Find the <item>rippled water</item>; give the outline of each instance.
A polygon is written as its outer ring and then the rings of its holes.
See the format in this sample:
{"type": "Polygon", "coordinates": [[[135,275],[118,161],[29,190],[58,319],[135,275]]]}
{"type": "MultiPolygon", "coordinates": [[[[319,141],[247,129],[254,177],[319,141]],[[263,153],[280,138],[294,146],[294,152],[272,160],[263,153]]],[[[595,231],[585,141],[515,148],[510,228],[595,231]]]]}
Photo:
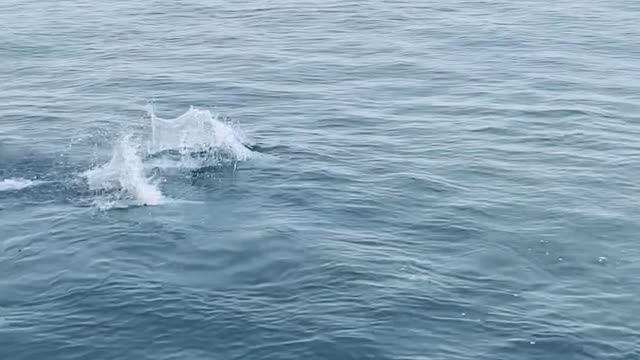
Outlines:
{"type": "Polygon", "coordinates": [[[437,2],[378,1],[261,1],[248,3],[198,0],[166,1],[5,1],[0,6],[0,284],[0,359],[640,359],[640,233],[637,177],[640,172],[640,4],[634,1],[459,1],[437,2]]]}

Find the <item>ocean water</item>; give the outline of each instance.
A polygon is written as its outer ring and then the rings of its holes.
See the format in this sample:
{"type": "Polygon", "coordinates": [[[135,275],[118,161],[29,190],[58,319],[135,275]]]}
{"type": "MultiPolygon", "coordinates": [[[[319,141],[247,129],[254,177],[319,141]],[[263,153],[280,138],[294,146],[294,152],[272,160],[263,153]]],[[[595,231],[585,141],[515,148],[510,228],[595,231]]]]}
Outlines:
{"type": "Polygon", "coordinates": [[[282,0],[249,2],[204,0],[156,1],[4,1],[0,10],[0,359],[487,359],[640,359],[640,25],[640,2],[630,0],[585,1],[302,1],[282,0]]]}

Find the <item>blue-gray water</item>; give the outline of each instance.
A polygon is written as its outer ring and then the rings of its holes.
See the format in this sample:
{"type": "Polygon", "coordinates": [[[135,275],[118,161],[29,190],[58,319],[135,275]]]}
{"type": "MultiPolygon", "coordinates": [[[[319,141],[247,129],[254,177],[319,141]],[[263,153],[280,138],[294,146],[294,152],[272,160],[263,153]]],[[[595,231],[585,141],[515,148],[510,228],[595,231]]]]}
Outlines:
{"type": "Polygon", "coordinates": [[[592,1],[291,1],[31,1],[6,0],[0,6],[0,359],[525,359],[640,359],[640,139],[640,4],[633,0],[592,1]]]}

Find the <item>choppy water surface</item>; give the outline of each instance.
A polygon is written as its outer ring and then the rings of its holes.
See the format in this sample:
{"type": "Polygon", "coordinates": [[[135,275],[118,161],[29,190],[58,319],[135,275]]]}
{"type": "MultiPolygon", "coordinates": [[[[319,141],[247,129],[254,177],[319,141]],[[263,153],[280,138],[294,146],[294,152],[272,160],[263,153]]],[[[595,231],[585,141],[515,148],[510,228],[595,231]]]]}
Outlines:
{"type": "Polygon", "coordinates": [[[214,1],[6,1],[0,8],[0,359],[640,359],[640,229],[638,205],[640,164],[640,6],[635,1],[460,1],[438,2],[375,1],[262,1],[249,3],[214,1]]]}

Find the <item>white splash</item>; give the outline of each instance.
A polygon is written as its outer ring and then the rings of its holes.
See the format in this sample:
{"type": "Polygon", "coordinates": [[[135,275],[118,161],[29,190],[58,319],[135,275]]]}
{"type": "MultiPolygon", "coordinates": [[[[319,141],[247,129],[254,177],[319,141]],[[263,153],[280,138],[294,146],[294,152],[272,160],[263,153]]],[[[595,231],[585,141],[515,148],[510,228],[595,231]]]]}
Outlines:
{"type": "Polygon", "coordinates": [[[201,110],[191,107],[188,111],[174,119],[164,119],[156,116],[152,109],[149,114],[151,120],[151,137],[147,152],[153,154],[168,150],[176,150],[183,154],[198,152],[213,152],[234,161],[241,161],[249,159],[252,153],[244,144],[246,140],[240,129],[229,123],[221,121],[218,117],[207,110],[201,110]]]}
{"type": "Polygon", "coordinates": [[[133,202],[138,205],[157,205],[169,199],[161,193],[158,181],[147,175],[152,170],[166,170],[175,168],[190,169],[216,165],[224,166],[233,163],[249,159],[252,155],[252,151],[244,145],[246,141],[242,132],[232,124],[220,120],[208,110],[199,110],[191,107],[188,111],[174,119],[163,119],[155,116],[153,109],[149,111],[151,133],[136,137],[129,135],[122,138],[114,148],[110,162],[82,173],[90,189],[98,192],[100,196],[94,202],[94,206],[102,210],[127,207],[133,202]],[[141,150],[142,139],[146,139],[147,147],[146,151],[141,150]]]}
{"type": "Polygon", "coordinates": [[[12,179],[7,179],[0,181],[0,191],[12,191],[24,189],[33,186],[38,185],[44,182],[36,180],[31,180],[20,178],[10,178],[12,179]]]}
{"type": "MultiPolygon", "coordinates": [[[[145,175],[143,163],[137,146],[131,140],[132,136],[128,135],[123,138],[114,149],[112,157],[110,161],[103,165],[87,171],[83,174],[91,190],[115,191],[118,198],[123,198],[133,200],[139,205],[156,205],[162,202],[164,198],[157,184],[152,178],[145,175]]],[[[113,200],[102,199],[99,201],[103,204],[117,203],[113,200]]]]}

